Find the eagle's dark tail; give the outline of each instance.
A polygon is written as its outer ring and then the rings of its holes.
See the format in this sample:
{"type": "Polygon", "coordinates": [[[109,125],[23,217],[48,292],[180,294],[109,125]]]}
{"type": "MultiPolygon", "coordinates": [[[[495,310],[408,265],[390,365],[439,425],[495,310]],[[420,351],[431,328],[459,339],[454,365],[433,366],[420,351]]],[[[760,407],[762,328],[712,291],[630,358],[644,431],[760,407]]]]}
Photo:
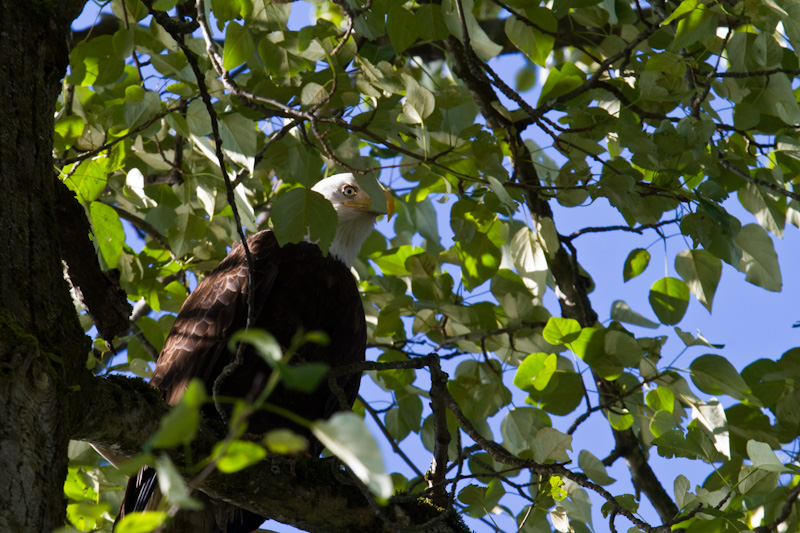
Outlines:
{"type": "MultiPolygon", "coordinates": [[[[151,504],[151,498],[160,496],[158,489],[157,473],[155,469],[145,466],[136,475],[131,477],[128,482],[125,495],[116,518],[112,531],[124,516],[133,512],[139,512],[154,508],[157,503],[151,504]]],[[[213,518],[214,526],[208,533],[250,533],[257,530],[266,519],[249,511],[237,509],[236,512],[227,514],[223,524],[218,524],[213,518]]],[[[186,533],[181,526],[177,526],[176,532],[186,533]]],[[[194,530],[190,533],[198,533],[194,530]]]]}
{"type": "Polygon", "coordinates": [[[155,469],[146,466],[141,468],[137,474],[129,478],[125,494],[113,526],[112,531],[114,530],[121,519],[126,515],[135,512],[145,511],[157,485],[157,473],[155,469]]]}

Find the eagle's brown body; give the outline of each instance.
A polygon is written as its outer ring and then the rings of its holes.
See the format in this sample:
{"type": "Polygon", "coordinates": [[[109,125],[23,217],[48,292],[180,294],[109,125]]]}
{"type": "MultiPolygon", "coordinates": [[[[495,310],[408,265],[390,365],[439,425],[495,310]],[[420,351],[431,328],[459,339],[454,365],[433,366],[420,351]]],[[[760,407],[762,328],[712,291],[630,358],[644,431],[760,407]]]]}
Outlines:
{"type": "MultiPolygon", "coordinates": [[[[292,359],[292,363],[319,362],[335,367],[363,360],[366,343],[366,328],[363,308],[355,281],[348,267],[334,257],[324,256],[316,245],[303,242],[279,247],[272,231],[261,231],[248,240],[255,268],[253,275],[255,298],[253,326],[269,331],[284,349],[290,346],[297,332],[324,331],[331,341],[326,345],[308,343],[300,347],[292,359]]],[[[231,335],[245,328],[248,310],[248,267],[243,247],[238,246],[197,287],[187,299],[178,315],[158,360],[151,383],[162,391],[165,401],[176,404],[191,379],[201,378],[210,394],[217,378],[234,357],[227,345],[231,335]]],[[[326,418],[342,407],[324,379],[314,392],[306,394],[279,386],[267,400],[308,420],[326,418]]],[[[271,369],[260,356],[247,348],[242,361],[219,386],[220,396],[255,398],[266,383],[271,369]]],[[[252,531],[264,520],[249,513],[234,513],[218,510],[213,519],[204,518],[203,525],[184,526],[186,531],[252,531]]],[[[130,480],[119,516],[149,507],[155,485],[154,470],[146,470],[130,480]]],[[[279,415],[260,410],[249,420],[248,433],[261,433],[280,427],[294,427],[279,415]]],[[[360,375],[349,375],[338,382],[351,405],[359,388],[360,375]]],[[[208,405],[204,411],[206,416],[218,417],[215,405],[208,405]]],[[[182,531],[176,520],[172,530],[182,531]]]]}

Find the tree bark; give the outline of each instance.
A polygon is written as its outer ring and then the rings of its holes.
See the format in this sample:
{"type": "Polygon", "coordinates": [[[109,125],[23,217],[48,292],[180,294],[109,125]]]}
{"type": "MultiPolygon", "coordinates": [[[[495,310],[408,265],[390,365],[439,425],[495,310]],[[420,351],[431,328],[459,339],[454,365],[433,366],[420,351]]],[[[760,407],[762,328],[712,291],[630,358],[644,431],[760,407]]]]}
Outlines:
{"type": "Polygon", "coordinates": [[[68,58],[67,34],[70,22],[83,4],[83,0],[29,2],[25,0],[0,0],[0,115],[3,119],[0,134],[0,269],[0,479],[4,480],[0,497],[0,531],[50,531],[64,524],[63,483],[67,472],[68,402],[72,380],[84,365],[88,347],[63,278],[54,212],[54,178],[52,156],[54,110],[68,58]]]}

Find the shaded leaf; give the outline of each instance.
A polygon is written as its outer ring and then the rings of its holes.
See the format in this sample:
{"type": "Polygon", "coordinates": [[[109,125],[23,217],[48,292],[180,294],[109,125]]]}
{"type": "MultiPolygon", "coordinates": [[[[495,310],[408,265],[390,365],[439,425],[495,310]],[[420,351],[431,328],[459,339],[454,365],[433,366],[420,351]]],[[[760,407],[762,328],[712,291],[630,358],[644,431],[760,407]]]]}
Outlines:
{"type": "Polygon", "coordinates": [[[323,252],[327,253],[336,231],[337,217],[336,212],[330,202],[319,193],[302,187],[291,190],[279,196],[275,201],[272,213],[272,218],[274,222],[274,230],[278,243],[282,246],[290,242],[294,243],[302,241],[306,236],[312,242],[317,244],[323,252]]]}
{"type": "Polygon", "coordinates": [[[746,274],[746,281],[770,291],[780,291],[782,286],[782,280],[780,268],[772,240],[763,228],[756,224],[750,224],[741,228],[736,238],[736,243],[742,248],[742,256],[738,268],[746,274]]]}
{"type": "Polygon", "coordinates": [[[362,419],[353,413],[341,412],[333,415],[329,420],[317,421],[312,424],[311,429],[315,437],[350,468],[353,472],[373,493],[376,497],[382,500],[388,499],[393,494],[393,487],[391,479],[385,472],[382,455],[376,441],[367,428],[362,419]]]}
{"type": "Polygon", "coordinates": [[[675,269],[685,282],[691,292],[710,312],[712,307],[713,298],[721,276],[722,268],[722,261],[705,250],[700,249],[696,250],[684,250],[677,255],[675,261],[675,269]]]}

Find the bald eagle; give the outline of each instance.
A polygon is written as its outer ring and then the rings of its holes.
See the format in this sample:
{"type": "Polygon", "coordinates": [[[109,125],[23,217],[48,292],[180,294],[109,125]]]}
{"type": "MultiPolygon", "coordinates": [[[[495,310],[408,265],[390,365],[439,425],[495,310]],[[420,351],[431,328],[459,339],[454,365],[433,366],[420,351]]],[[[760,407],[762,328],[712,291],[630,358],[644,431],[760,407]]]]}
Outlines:
{"type": "MultiPolygon", "coordinates": [[[[322,362],[333,368],[363,360],[366,346],[366,329],[364,312],[355,281],[349,269],[379,214],[390,213],[393,206],[389,194],[384,200],[379,184],[348,174],[340,174],[322,180],[312,188],[331,202],[338,216],[336,232],[327,257],[314,243],[302,242],[280,246],[271,230],[261,231],[247,239],[253,262],[253,287],[255,304],[252,325],[270,332],[284,349],[291,345],[297,332],[323,331],[329,336],[329,343],[325,345],[310,343],[301,346],[292,358],[292,363],[322,362]]],[[[200,378],[210,393],[223,370],[236,357],[228,348],[229,337],[245,327],[248,311],[248,265],[243,247],[238,245],[194,290],[181,308],[159,357],[151,381],[171,406],[178,402],[190,380],[200,378]]],[[[178,513],[170,527],[170,531],[243,533],[255,530],[266,518],[206,498],[204,511],[178,513]]],[[[269,402],[310,420],[325,419],[341,408],[340,402],[324,380],[312,393],[304,393],[279,386],[270,394],[269,402]]],[[[267,382],[271,369],[260,356],[246,348],[242,361],[217,384],[219,395],[225,397],[255,398],[267,382]]],[[[129,481],[116,523],[128,513],[156,508],[159,498],[155,469],[145,467],[129,481]]],[[[305,431],[273,412],[259,411],[248,420],[248,432],[259,434],[278,428],[289,428],[299,432],[305,431]]],[[[351,406],[358,393],[360,374],[338,378],[351,406]]],[[[204,410],[206,417],[221,418],[214,405],[207,405],[204,410]]],[[[318,454],[321,448],[317,443],[311,453],[318,454]]]]}

